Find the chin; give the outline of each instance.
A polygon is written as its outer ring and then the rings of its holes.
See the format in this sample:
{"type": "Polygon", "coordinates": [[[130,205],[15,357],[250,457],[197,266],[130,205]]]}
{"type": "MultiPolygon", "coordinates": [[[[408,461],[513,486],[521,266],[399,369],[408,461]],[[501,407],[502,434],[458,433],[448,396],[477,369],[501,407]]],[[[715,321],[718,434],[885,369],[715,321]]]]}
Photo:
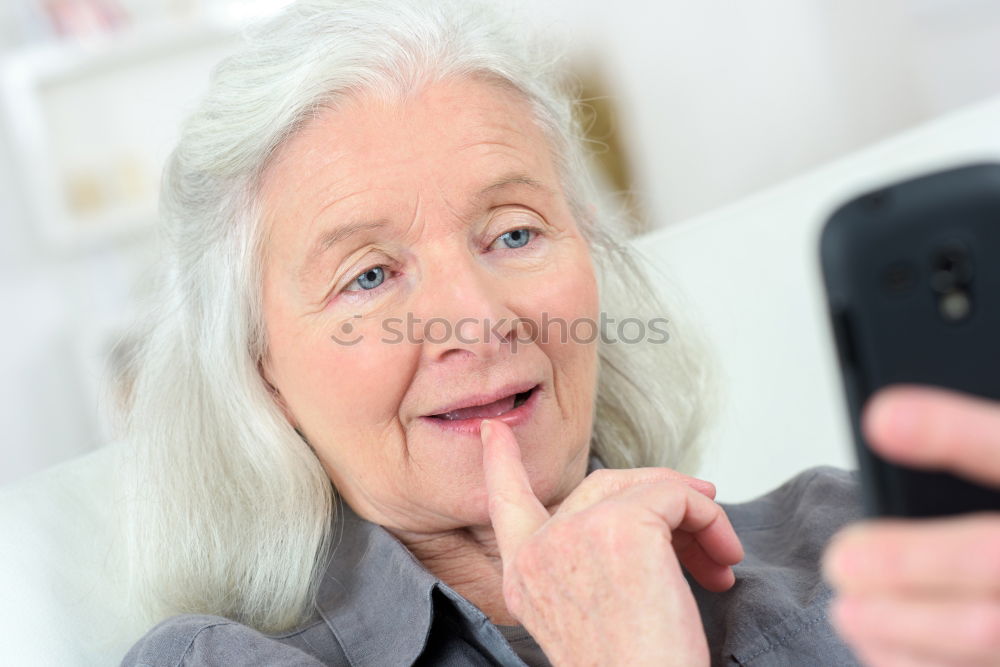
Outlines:
{"type": "MultiPolygon", "coordinates": [[[[453,477],[446,488],[456,495],[448,499],[446,507],[442,507],[437,511],[452,518],[455,528],[474,526],[490,526],[492,522],[489,513],[489,502],[484,479],[480,478],[467,484],[456,484],[453,477]]],[[[560,501],[573,489],[567,489],[568,481],[563,474],[548,475],[541,479],[531,474],[530,479],[533,492],[543,505],[548,506],[560,501]]]]}

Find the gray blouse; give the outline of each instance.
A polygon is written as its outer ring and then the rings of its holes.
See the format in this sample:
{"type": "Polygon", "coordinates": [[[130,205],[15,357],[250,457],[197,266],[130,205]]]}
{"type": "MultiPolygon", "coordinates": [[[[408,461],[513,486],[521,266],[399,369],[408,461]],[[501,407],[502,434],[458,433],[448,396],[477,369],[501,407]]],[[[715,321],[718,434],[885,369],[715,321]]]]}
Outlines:
{"type": "Polygon", "coordinates": [[[530,667],[551,667],[551,664],[541,648],[527,630],[522,626],[512,626],[498,625],[497,627],[503,637],[514,650],[523,662],[530,667]]]}
{"type": "MultiPolygon", "coordinates": [[[[166,619],[147,632],[129,651],[120,664],[128,666],[265,665],[285,666],[352,665],[543,665],[548,663],[529,635],[516,627],[498,628],[476,607],[428,571],[388,531],[355,515],[346,504],[339,518],[341,534],[319,589],[313,621],[281,635],[266,635],[234,621],[211,615],[181,615],[166,619]]],[[[746,557],[735,569],[737,584],[725,593],[708,593],[689,577],[710,646],[713,665],[857,665],[861,664],[834,632],[825,615],[831,592],[819,575],[819,559],[825,545],[837,528],[861,516],[856,472],[824,466],[804,471],[769,493],[751,502],[723,505],[744,545],[746,557]]],[[[595,458],[590,469],[601,467],[595,458]]]]}

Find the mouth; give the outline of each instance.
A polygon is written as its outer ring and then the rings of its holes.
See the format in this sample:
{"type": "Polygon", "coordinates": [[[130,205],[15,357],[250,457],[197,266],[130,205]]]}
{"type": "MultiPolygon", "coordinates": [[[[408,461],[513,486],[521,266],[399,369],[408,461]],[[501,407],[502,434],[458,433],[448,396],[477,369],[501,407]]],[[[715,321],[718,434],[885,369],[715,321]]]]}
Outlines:
{"type": "Polygon", "coordinates": [[[449,431],[478,434],[481,422],[485,419],[494,419],[505,422],[512,427],[525,422],[531,417],[541,391],[541,385],[536,385],[525,391],[511,394],[495,401],[481,405],[465,407],[444,413],[421,417],[421,421],[449,431]]]}

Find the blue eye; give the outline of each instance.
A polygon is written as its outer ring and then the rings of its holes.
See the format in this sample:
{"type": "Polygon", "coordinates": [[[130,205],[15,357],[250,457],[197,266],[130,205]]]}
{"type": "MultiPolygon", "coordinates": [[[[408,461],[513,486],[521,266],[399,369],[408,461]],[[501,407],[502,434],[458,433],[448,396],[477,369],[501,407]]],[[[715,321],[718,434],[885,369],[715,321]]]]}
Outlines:
{"type": "Polygon", "coordinates": [[[504,240],[508,248],[513,249],[519,248],[525,246],[529,241],[533,232],[529,229],[523,228],[509,231],[499,236],[497,240],[504,240]]]}
{"type": "Polygon", "coordinates": [[[369,269],[360,275],[349,285],[344,289],[347,291],[352,291],[371,290],[376,288],[384,282],[385,278],[385,273],[383,267],[377,266],[369,269]],[[355,285],[361,290],[353,289],[355,285]]]}

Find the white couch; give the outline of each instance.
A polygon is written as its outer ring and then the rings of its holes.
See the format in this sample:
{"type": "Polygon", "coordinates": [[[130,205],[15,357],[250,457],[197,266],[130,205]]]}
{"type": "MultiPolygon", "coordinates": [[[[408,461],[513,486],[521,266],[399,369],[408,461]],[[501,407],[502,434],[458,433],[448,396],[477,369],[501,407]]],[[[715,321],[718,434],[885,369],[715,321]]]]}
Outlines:
{"type": "MultiPolygon", "coordinates": [[[[714,343],[726,376],[726,400],[700,475],[717,483],[721,501],[743,501],[771,488],[798,471],[819,464],[854,467],[820,288],[816,242],[823,217],[840,201],[857,192],[898,177],[966,161],[1000,159],[1000,97],[913,130],[724,209],[636,240],[635,245],[649,261],[670,301],[697,317],[714,343]]],[[[5,593],[0,620],[6,639],[0,645],[0,665],[114,665],[145,628],[136,626],[124,597],[111,511],[117,494],[107,480],[123,445],[115,444],[45,471],[0,491],[0,589],[5,593]]]]}

